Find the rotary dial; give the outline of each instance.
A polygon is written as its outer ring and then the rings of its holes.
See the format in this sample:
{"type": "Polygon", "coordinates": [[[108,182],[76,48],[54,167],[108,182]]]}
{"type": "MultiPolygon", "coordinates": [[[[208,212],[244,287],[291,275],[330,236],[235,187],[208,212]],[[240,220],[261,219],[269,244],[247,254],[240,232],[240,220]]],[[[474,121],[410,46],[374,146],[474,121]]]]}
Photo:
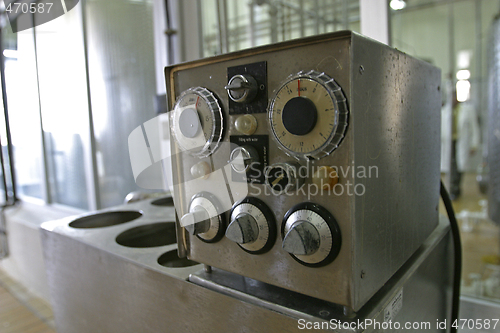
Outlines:
{"type": "Polygon", "coordinates": [[[275,93],[269,107],[269,117],[274,137],[277,141],[280,148],[290,155],[300,159],[318,159],[327,155],[337,148],[344,136],[347,125],[348,112],[345,98],[340,88],[334,80],[325,74],[313,71],[299,73],[290,77],[275,93]]]}
{"type": "Polygon", "coordinates": [[[214,94],[207,89],[202,87],[196,87],[184,91],[179,97],[174,107],[172,118],[172,132],[180,148],[194,156],[203,157],[209,156],[218,146],[222,136],[223,126],[223,118],[221,108],[214,94]]]}
{"type": "Polygon", "coordinates": [[[189,206],[189,212],[182,216],[180,223],[190,234],[195,235],[204,242],[211,243],[216,242],[223,237],[225,229],[225,221],[224,214],[220,214],[220,204],[216,197],[210,193],[206,192],[200,192],[193,197],[189,206]]]}
{"type": "Polygon", "coordinates": [[[231,213],[231,222],[226,231],[226,237],[235,242],[245,251],[254,254],[259,254],[264,253],[271,249],[276,239],[276,225],[273,213],[261,200],[251,197],[247,197],[232,208],[231,213]]]}
{"type": "Polygon", "coordinates": [[[319,205],[307,202],[297,205],[287,212],[283,220],[282,229],[282,233],[283,241],[282,246],[285,251],[289,252],[294,259],[306,266],[317,267],[323,266],[332,262],[337,256],[340,250],[341,244],[341,238],[339,226],[334,218],[326,209],[319,205]]]}

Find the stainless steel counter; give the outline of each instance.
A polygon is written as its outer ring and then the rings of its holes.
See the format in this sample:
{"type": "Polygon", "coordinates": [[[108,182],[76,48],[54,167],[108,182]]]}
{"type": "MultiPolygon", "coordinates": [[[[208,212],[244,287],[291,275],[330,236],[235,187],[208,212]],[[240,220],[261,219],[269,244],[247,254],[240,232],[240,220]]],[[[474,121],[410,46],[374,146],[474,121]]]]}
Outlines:
{"type": "MultiPolygon", "coordinates": [[[[173,221],[175,212],[173,206],[154,206],[147,200],[83,216],[49,222],[42,224],[42,239],[49,283],[57,330],[64,333],[105,332],[296,332],[315,324],[344,322],[353,323],[370,319],[383,323],[385,312],[402,295],[401,308],[393,314],[393,320],[400,322],[428,321],[435,327],[436,320],[445,320],[450,297],[451,270],[449,228],[444,220],[418,251],[359,312],[349,317],[344,316],[340,307],[328,302],[322,302],[250,279],[214,269],[212,274],[203,273],[203,265],[186,266],[192,264],[174,255],[158,261],[163,254],[176,250],[176,244],[143,247],[162,243],[160,235],[164,235],[164,243],[172,240],[162,223],[157,230],[151,224],[173,221]],[[141,212],[140,217],[123,223],[117,223],[139,215],[132,212],[141,212]],[[121,242],[130,246],[119,245],[115,240],[121,235],[121,242]],[[109,225],[90,229],[83,226],[109,225]],[[126,234],[127,230],[141,228],[132,233],[126,234]]],[[[342,329],[337,331],[342,332],[362,330],[342,329]]],[[[369,326],[365,332],[377,331],[369,326]]]]}

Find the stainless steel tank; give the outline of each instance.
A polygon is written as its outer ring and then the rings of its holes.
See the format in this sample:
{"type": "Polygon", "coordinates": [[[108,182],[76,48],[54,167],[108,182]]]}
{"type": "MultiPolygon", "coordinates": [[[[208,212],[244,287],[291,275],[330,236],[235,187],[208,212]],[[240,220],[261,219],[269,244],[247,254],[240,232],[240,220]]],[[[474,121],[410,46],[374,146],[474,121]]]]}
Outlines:
{"type": "Polygon", "coordinates": [[[499,76],[500,72],[500,54],[499,50],[500,40],[500,21],[497,16],[492,25],[491,36],[491,40],[489,52],[489,72],[488,83],[489,91],[487,129],[487,161],[489,173],[488,194],[488,207],[490,219],[500,225],[500,80],[499,76]]]}

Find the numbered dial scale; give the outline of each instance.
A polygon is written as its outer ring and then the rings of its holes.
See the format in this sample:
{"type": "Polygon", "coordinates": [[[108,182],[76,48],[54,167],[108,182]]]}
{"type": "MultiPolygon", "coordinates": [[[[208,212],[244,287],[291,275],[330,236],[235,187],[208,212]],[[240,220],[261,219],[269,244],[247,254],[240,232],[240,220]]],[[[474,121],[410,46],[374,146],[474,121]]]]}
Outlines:
{"type": "Polygon", "coordinates": [[[223,126],[223,119],[222,110],[218,101],[214,94],[207,89],[202,87],[195,87],[184,91],[179,97],[174,106],[171,122],[172,133],[181,149],[189,153],[194,156],[203,157],[209,156],[218,146],[222,136],[223,126]]]}
{"type": "Polygon", "coordinates": [[[301,264],[312,267],[320,267],[331,263],[337,256],[341,247],[341,236],[340,229],[334,217],[323,207],[313,203],[307,202],[296,205],[285,214],[282,225],[281,234],[283,238],[283,242],[282,246],[285,251],[289,252],[291,256],[301,264]]]}
{"type": "Polygon", "coordinates": [[[318,159],[327,155],[336,149],[343,138],[347,125],[348,111],[345,97],[336,82],[326,74],[315,71],[301,72],[288,78],[275,93],[269,105],[269,117],[274,137],[277,141],[280,148],[290,155],[300,159],[318,159]]]}
{"type": "Polygon", "coordinates": [[[275,243],[277,231],[274,215],[268,206],[259,199],[251,197],[247,197],[233,206],[230,214],[231,222],[226,231],[226,237],[237,243],[245,251],[252,254],[261,254],[270,250],[275,243]]]}

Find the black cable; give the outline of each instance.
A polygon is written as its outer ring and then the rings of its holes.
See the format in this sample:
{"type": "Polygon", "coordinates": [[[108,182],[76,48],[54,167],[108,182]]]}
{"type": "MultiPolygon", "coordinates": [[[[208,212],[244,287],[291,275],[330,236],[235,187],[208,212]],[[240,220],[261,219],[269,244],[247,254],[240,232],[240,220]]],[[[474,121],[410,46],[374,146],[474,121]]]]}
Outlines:
{"type": "MultiPolygon", "coordinates": [[[[452,204],[447,191],[442,181],[441,182],[440,191],[441,197],[447,212],[448,217],[450,221],[451,231],[453,239],[454,249],[454,276],[453,287],[451,319],[450,325],[459,320],[460,293],[462,269],[462,249],[460,236],[458,223],[456,219],[452,204]]],[[[450,332],[457,332],[457,327],[455,324],[455,327],[451,326],[450,332]]]]}

